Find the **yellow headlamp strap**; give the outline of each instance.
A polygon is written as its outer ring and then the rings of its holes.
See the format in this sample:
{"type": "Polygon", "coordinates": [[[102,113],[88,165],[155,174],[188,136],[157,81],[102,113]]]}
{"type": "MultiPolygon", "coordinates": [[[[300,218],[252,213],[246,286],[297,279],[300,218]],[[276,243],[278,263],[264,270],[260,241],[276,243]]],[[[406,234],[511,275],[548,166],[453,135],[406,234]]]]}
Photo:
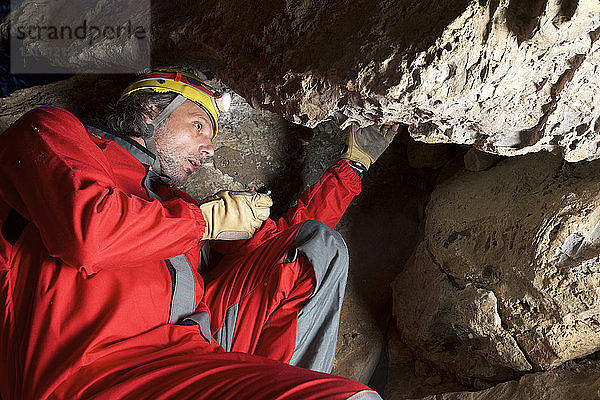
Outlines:
{"type": "Polygon", "coordinates": [[[218,120],[220,113],[226,112],[231,101],[229,94],[216,92],[209,86],[192,75],[182,72],[159,71],[146,74],[140,77],[125,89],[119,100],[120,101],[132,93],[139,90],[151,90],[161,93],[172,92],[177,93],[201,106],[210,116],[213,127],[213,137],[217,135],[218,129],[218,120]]]}

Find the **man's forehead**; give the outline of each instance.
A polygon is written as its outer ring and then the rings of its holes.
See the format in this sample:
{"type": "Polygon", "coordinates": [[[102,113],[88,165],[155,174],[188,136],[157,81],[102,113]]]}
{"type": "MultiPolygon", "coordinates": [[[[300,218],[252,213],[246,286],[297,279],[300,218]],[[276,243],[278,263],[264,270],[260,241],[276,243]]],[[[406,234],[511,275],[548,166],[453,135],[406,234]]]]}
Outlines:
{"type": "Polygon", "coordinates": [[[208,119],[210,118],[207,112],[204,108],[190,100],[186,100],[180,107],[181,111],[191,115],[198,115],[208,119]]]}
{"type": "Polygon", "coordinates": [[[175,115],[175,118],[178,118],[182,120],[200,119],[206,122],[206,126],[210,127],[214,134],[212,123],[212,119],[208,113],[203,107],[188,99],[178,107],[172,115],[175,115]]]}

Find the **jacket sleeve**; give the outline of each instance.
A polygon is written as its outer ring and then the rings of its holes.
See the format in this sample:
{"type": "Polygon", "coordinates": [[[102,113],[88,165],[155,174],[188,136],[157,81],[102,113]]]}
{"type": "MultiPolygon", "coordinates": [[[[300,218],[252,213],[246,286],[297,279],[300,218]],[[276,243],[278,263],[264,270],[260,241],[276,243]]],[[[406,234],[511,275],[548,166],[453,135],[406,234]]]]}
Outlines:
{"type": "Polygon", "coordinates": [[[104,268],[138,265],[143,262],[168,258],[186,252],[198,244],[204,231],[205,223],[200,209],[195,205],[179,199],[173,199],[162,203],[154,199],[148,200],[125,192],[117,187],[111,165],[102,151],[90,138],[81,122],[67,111],[57,107],[43,107],[28,112],[0,136],[0,175],[4,177],[0,189],[0,197],[37,227],[42,240],[50,255],[89,274],[104,268]]]}
{"type": "Polygon", "coordinates": [[[278,220],[277,225],[279,230],[284,229],[289,226],[308,220],[317,220],[322,222],[333,228],[336,226],[353,198],[361,192],[361,183],[357,173],[348,164],[345,160],[340,160],[328,169],[317,183],[311,186],[301,194],[297,202],[297,205],[291,208],[278,220]]]}

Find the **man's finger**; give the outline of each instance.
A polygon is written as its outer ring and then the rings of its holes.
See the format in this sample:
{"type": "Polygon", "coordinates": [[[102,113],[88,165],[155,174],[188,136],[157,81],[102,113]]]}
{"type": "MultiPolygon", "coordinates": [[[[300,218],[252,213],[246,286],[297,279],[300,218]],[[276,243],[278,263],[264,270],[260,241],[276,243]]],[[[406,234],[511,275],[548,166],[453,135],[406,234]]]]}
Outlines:
{"type": "Polygon", "coordinates": [[[256,207],[264,208],[268,208],[272,206],[273,204],[273,200],[267,194],[261,193],[255,193],[255,197],[253,201],[256,207]]]}

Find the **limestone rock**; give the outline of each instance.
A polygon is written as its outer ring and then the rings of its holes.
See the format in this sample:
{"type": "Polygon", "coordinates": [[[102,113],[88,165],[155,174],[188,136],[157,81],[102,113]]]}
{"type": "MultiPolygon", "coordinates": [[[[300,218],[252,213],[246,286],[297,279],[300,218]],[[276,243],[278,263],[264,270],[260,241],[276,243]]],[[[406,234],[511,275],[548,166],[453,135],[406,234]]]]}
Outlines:
{"type": "Polygon", "coordinates": [[[285,2],[264,4],[260,14],[254,12],[254,4],[236,1],[226,4],[208,5],[190,18],[188,9],[182,9],[183,19],[166,2],[155,42],[163,61],[176,58],[213,63],[224,81],[254,104],[274,111],[297,123],[313,126],[337,110],[361,124],[392,121],[410,125],[413,137],[426,142],[451,142],[472,145],[491,153],[513,156],[546,148],[572,161],[597,158],[600,82],[597,66],[600,60],[600,7],[596,0],[565,1],[477,0],[414,2],[404,0],[356,1],[349,8],[346,2],[333,0],[327,3],[285,2]]]}
{"type": "Polygon", "coordinates": [[[414,138],[431,143],[448,142],[474,145],[478,148],[495,154],[514,155],[545,149],[560,154],[570,161],[597,158],[600,82],[597,66],[600,59],[600,7],[596,0],[565,1],[477,0],[422,2],[383,0],[376,2],[361,0],[349,7],[343,1],[331,1],[326,4],[309,2],[286,2],[266,4],[258,16],[251,3],[232,2],[227,5],[207,6],[182,25],[169,5],[159,14],[166,16],[158,28],[156,44],[165,60],[175,58],[212,62],[222,74],[223,80],[256,105],[272,110],[295,122],[312,126],[338,110],[361,125],[392,121],[409,124],[414,138]]]}
{"type": "MultiPolygon", "coordinates": [[[[512,381],[500,384],[487,390],[476,392],[461,392],[440,394],[426,397],[421,400],[528,400],[533,399],[556,400],[574,399],[583,400],[596,400],[600,395],[600,363],[596,360],[584,360],[576,362],[568,362],[564,366],[545,372],[525,375],[518,381],[512,381]]],[[[389,400],[401,399],[399,397],[388,397],[389,400]]]]}
{"type": "Polygon", "coordinates": [[[394,284],[394,313],[399,328],[407,343],[421,351],[422,356],[462,376],[496,381],[508,378],[511,372],[550,368],[600,350],[600,252],[598,236],[600,221],[600,166],[598,162],[570,164],[546,152],[505,160],[489,170],[475,173],[464,171],[436,186],[427,208],[422,240],[394,284]]]}
{"type": "Polygon", "coordinates": [[[403,339],[423,357],[443,369],[455,373],[465,380],[478,378],[493,381],[507,380],[513,377],[512,370],[528,371],[531,367],[510,334],[502,327],[497,307],[497,300],[493,292],[469,286],[460,291],[453,280],[440,271],[425,243],[420,243],[403,271],[394,282],[394,313],[403,339]]]}
{"type": "Polygon", "coordinates": [[[305,165],[311,166],[302,170],[302,179],[306,186],[316,182],[327,168],[339,159],[345,148],[345,138],[338,125],[329,120],[321,123],[314,128],[312,137],[307,146],[305,165]]]}
{"type": "MultiPolygon", "coordinates": [[[[572,161],[599,158],[598,141],[600,133],[600,80],[597,66],[600,60],[600,5],[597,0],[472,0],[421,2],[405,0],[360,0],[349,3],[339,0],[325,2],[282,2],[258,3],[239,1],[213,2],[194,8],[184,1],[154,2],[153,7],[153,64],[184,63],[211,67],[225,83],[255,106],[271,110],[294,122],[313,127],[337,110],[362,125],[385,122],[399,122],[409,125],[414,138],[430,143],[447,142],[473,145],[487,152],[504,155],[517,155],[546,149],[572,161]]],[[[96,61],[109,63],[121,52],[114,41],[105,40],[96,42],[92,50],[81,43],[70,49],[70,62],[77,63],[93,54],[96,61]]],[[[37,1],[27,0],[11,17],[17,21],[30,19],[26,10],[35,10],[37,1]]],[[[8,35],[8,20],[0,28],[4,38],[8,35]]],[[[52,7],[61,8],[67,0],[57,0],[52,7]]],[[[91,9],[88,13],[107,11],[91,9]]]]}
{"type": "Polygon", "coordinates": [[[301,173],[304,156],[304,147],[298,136],[298,130],[306,128],[292,124],[275,114],[254,109],[239,95],[233,94],[230,111],[221,120],[219,133],[214,142],[215,149],[214,164],[201,169],[193,175],[184,189],[196,197],[201,198],[211,195],[221,189],[241,190],[258,189],[264,186],[271,190],[275,205],[271,210],[274,217],[281,215],[295,199],[297,193],[302,187],[301,173]]]}

